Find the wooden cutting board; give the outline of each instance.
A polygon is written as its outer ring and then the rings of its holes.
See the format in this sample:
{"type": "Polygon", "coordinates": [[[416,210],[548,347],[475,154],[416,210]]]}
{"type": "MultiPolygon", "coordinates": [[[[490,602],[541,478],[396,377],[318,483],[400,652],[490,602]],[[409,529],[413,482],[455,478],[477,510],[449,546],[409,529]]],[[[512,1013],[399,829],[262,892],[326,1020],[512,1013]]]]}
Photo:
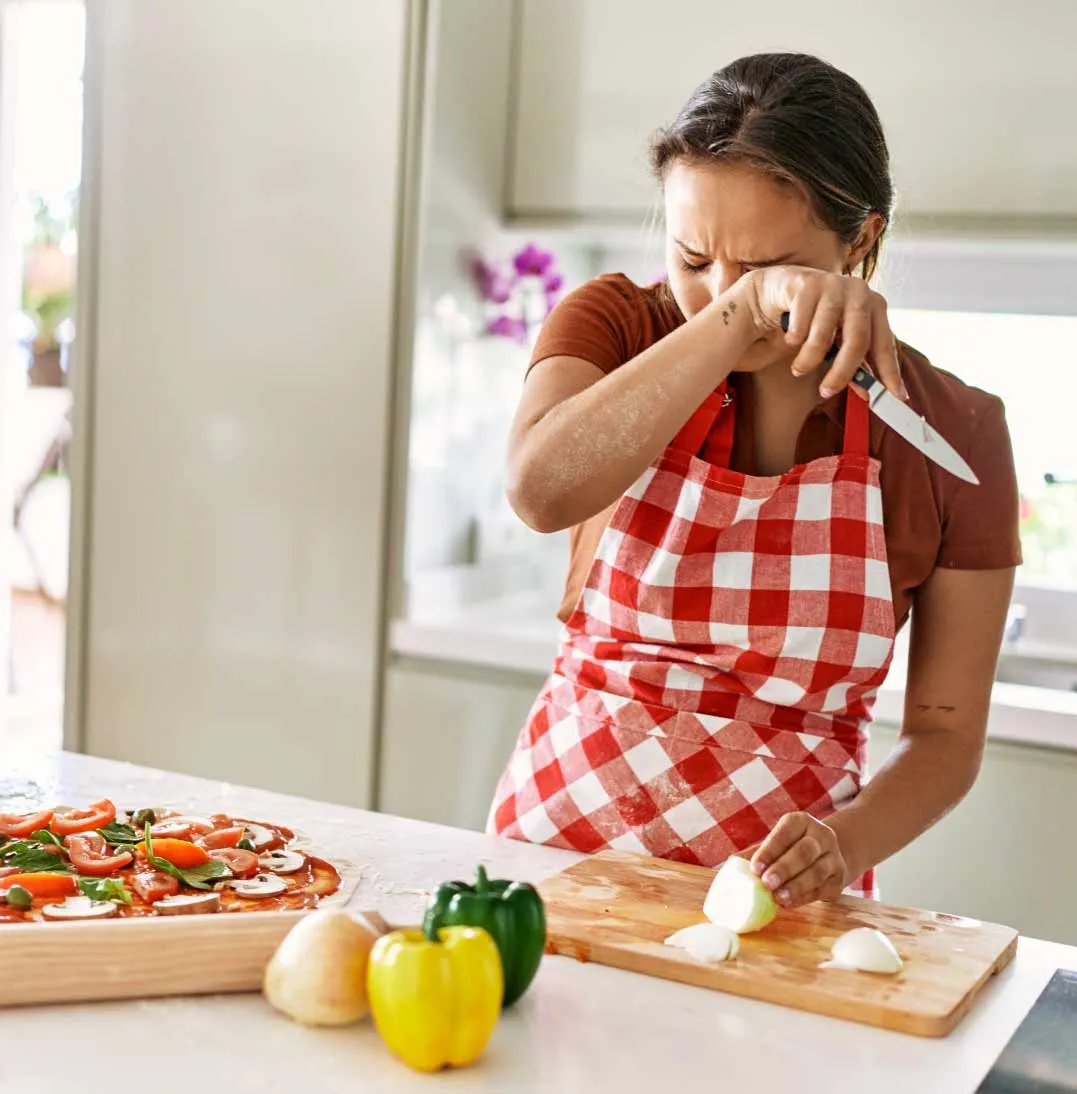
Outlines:
{"type": "MultiPolygon", "coordinates": [[[[0,1006],[260,991],[265,967],[288,931],[309,911],[268,912],[136,918],[93,922],[7,924],[0,928],[0,1006]]],[[[377,935],[390,929],[376,912],[357,911],[377,935]]]]}
{"type": "Polygon", "coordinates": [[[550,952],[658,977],[908,1033],[938,1038],[952,1031],[968,1011],[983,983],[1013,960],[1018,933],[1008,927],[849,897],[784,912],[760,932],[742,936],[739,958],[721,963],[701,963],[680,949],[664,945],[664,939],[681,928],[704,921],[702,906],[714,872],[705,868],[617,852],[601,852],[548,879],[539,887],[546,904],[550,952]],[[858,926],[874,927],[887,934],[904,960],[904,970],[893,976],[817,967],[830,957],[831,944],[841,933],[858,926]]]}

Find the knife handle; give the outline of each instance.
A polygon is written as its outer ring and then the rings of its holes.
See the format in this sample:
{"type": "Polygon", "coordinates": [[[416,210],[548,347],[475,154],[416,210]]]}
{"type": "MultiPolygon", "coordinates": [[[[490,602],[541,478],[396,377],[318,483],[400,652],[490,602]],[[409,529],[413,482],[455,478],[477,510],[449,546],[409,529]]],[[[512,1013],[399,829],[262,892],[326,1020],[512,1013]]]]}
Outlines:
{"type": "MultiPolygon", "coordinates": [[[[862,366],[857,369],[851,380],[868,393],[877,382],[876,378],[862,366]]],[[[835,360],[840,348],[839,344],[835,342],[828,351],[824,358],[824,363],[830,364],[835,360]]],[[[787,332],[789,328],[790,314],[787,310],[781,314],[780,323],[782,330],[787,332]]]]}

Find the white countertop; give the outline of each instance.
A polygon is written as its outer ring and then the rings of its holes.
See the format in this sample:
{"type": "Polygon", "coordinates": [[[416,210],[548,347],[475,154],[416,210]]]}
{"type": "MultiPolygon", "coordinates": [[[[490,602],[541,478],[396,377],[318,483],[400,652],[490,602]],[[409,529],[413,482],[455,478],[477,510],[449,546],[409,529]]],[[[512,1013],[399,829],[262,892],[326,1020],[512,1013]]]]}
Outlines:
{"type": "MultiPolygon", "coordinates": [[[[803,1091],[944,1094],[972,1093],[1057,967],[1077,968],[1077,949],[1023,938],[1015,962],[988,986],[971,1013],[950,1037],[938,1041],[907,1036],[566,959],[547,957],[528,995],[503,1018],[481,1063],[470,1068],[429,1078],[412,1073],[384,1050],[369,1023],[334,1031],[303,1029],[273,1011],[258,994],[10,1009],[0,1014],[0,1092],[49,1094],[132,1083],[158,1094],[185,1094],[215,1087],[218,1075],[231,1094],[424,1092],[437,1087],[503,1093],[639,1091],[803,1091]]],[[[354,904],[378,908],[392,923],[417,920],[425,892],[447,877],[469,877],[479,861],[496,875],[539,881],[580,856],[461,831],[68,754],[6,758],[0,777],[0,809],[114,796],[122,804],[144,803],[262,815],[294,826],[320,841],[327,851],[365,866],[354,904]]]]}
{"type": "MultiPolygon", "coordinates": [[[[556,599],[549,591],[522,583],[523,592],[506,592],[484,597],[473,597],[473,589],[445,594],[452,575],[447,574],[440,580],[432,582],[412,602],[408,616],[390,623],[390,651],[395,655],[522,673],[536,677],[536,687],[552,668],[560,632],[556,599]]],[[[996,681],[988,727],[989,739],[1077,751],[1077,693],[996,681]]],[[[882,724],[900,728],[903,717],[905,672],[909,628],[899,634],[892,670],[878,694],[874,718],[882,724]]]]}

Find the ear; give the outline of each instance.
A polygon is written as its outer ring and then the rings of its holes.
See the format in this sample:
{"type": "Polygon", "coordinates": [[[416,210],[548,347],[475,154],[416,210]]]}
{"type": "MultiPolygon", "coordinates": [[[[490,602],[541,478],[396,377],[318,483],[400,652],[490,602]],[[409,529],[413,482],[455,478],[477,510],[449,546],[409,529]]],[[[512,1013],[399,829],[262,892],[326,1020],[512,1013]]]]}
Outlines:
{"type": "Polygon", "coordinates": [[[855,243],[849,247],[845,263],[846,272],[850,272],[857,268],[882,234],[886,227],[886,221],[880,213],[872,212],[868,216],[855,243]]]}

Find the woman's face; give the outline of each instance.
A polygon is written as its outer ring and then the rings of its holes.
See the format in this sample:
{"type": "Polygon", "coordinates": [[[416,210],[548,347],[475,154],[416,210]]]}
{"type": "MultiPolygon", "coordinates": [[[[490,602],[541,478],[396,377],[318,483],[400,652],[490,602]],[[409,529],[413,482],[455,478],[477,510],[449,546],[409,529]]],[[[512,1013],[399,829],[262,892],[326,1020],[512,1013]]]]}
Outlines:
{"type": "MultiPolygon", "coordinates": [[[[739,164],[698,164],[679,160],[669,167],[663,180],[667,233],[666,254],[669,284],[675,299],[686,319],[694,316],[748,271],[771,265],[795,265],[812,267],[840,274],[849,266],[850,250],[833,231],[819,225],[808,202],[794,186],[780,182],[759,169],[739,164]]],[[[775,345],[759,342],[749,351],[752,356],[774,356],[775,345]]]]}

